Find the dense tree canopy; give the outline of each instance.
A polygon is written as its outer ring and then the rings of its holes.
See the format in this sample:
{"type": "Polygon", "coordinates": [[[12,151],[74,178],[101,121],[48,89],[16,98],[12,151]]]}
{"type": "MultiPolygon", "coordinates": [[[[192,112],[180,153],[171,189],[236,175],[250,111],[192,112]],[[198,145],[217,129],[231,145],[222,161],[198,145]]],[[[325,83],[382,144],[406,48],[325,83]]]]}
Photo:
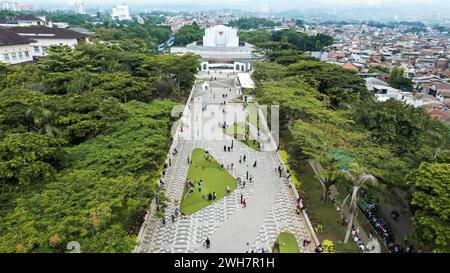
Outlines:
{"type": "Polygon", "coordinates": [[[289,30],[271,31],[266,30],[244,31],[239,32],[240,37],[242,40],[253,44],[260,48],[273,50],[288,49],[294,49],[302,51],[321,51],[325,47],[333,44],[334,39],[330,36],[325,34],[309,35],[305,33],[297,31],[293,29],[287,29],[289,30]],[[283,47],[274,48],[277,44],[278,45],[283,47]]]}
{"type": "Polygon", "coordinates": [[[170,113],[176,101],[183,101],[194,82],[199,65],[198,56],[190,54],[183,56],[149,54],[153,50],[134,50],[124,47],[137,30],[124,31],[115,36],[115,29],[100,30],[97,39],[105,38],[102,43],[82,44],[73,49],[63,46],[50,47],[48,56],[31,65],[23,66],[10,66],[0,65],[0,200],[0,252],[65,252],[68,241],[80,242],[82,252],[130,252],[135,244],[135,237],[142,223],[145,212],[150,206],[152,197],[162,195],[155,183],[171,142],[170,131],[173,122],[170,113]]]}
{"type": "Polygon", "coordinates": [[[263,18],[251,17],[249,18],[239,18],[238,20],[229,22],[228,25],[231,26],[236,27],[243,30],[256,29],[265,27],[272,28],[275,26],[280,26],[281,24],[280,22],[276,22],[263,18]]]}
{"type": "Polygon", "coordinates": [[[411,173],[408,177],[409,183],[413,186],[415,190],[412,195],[412,205],[414,209],[414,214],[413,221],[415,229],[414,238],[431,247],[435,251],[448,253],[450,250],[450,163],[422,163],[418,169],[411,173]]]}
{"type": "Polygon", "coordinates": [[[449,163],[450,133],[448,126],[431,118],[424,110],[393,100],[378,102],[366,88],[364,80],[355,73],[334,65],[303,57],[301,53],[292,49],[272,50],[266,53],[268,61],[255,64],[253,76],[257,87],[254,92],[258,101],[265,104],[280,104],[280,125],[287,142],[287,148],[293,161],[302,164],[313,158],[323,166],[323,182],[327,185],[335,183],[338,177],[336,170],[347,164],[336,164],[333,154],[337,152],[350,160],[359,164],[385,184],[398,186],[406,189],[410,187],[405,176],[417,168],[423,162],[436,162],[449,163]]]}
{"type": "Polygon", "coordinates": [[[94,40],[99,40],[108,42],[124,50],[142,53],[157,53],[157,46],[169,39],[171,32],[170,27],[164,26],[157,26],[146,21],[144,25],[136,24],[129,24],[125,26],[105,27],[96,28],[93,37],[94,40]]]}
{"type": "Polygon", "coordinates": [[[404,74],[404,69],[397,67],[393,67],[391,70],[388,78],[388,82],[390,86],[407,91],[411,91],[413,87],[413,84],[411,79],[405,77],[404,74]]]}
{"type": "MultiPolygon", "coordinates": [[[[281,136],[294,166],[306,165],[308,161],[313,160],[322,166],[318,176],[324,186],[323,200],[327,200],[327,191],[331,185],[343,180],[341,170],[357,165],[376,177],[378,181],[388,186],[396,186],[412,192],[411,205],[415,212],[413,220],[415,230],[414,239],[437,251],[449,251],[448,208],[450,178],[450,130],[448,126],[431,118],[425,110],[393,100],[378,102],[366,88],[365,81],[355,73],[337,66],[306,58],[299,52],[294,49],[279,48],[271,45],[271,49],[264,51],[268,61],[255,64],[253,76],[257,87],[254,92],[259,103],[278,104],[280,109],[281,136]]],[[[402,82],[403,72],[396,69],[391,75],[402,82]]]]}
{"type": "Polygon", "coordinates": [[[190,43],[201,40],[204,34],[204,32],[195,21],[190,25],[185,25],[180,28],[175,34],[174,37],[174,41],[175,45],[182,46],[184,46],[190,43]]]}

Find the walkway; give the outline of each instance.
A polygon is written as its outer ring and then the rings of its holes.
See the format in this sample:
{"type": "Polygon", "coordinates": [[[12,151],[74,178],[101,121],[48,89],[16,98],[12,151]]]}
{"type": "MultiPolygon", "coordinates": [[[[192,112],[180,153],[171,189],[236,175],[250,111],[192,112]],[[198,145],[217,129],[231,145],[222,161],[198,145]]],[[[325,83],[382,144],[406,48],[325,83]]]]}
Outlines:
{"type": "MultiPolygon", "coordinates": [[[[301,215],[296,214],[294,197],[285,178],[279,178],[276,168],[280,165],[275,152],[262,152],[256,151],[234,139],[232,152],[224,152],[223,146],[231,146],[232,138],[224,135],[218,124],[225,122],[220,103],[224,100],[221,94],[227,94],[227,104],[236,106],[237,111],[243,111],[241,104],[232,104],[238,96],[238,91],[234,86],[234,76],[224,73],[209,74],[203,73],[198,76],[197,84],[193,91],[193,99],[189,105],[193,110],[191,115],[184,116],[182,139],[177,147],[178,153],[172,157],[172,165],[167,170],[164,179],[164,189],[169,200],[165,216],[166,224],[152,214],[144,224],[142,235],[135,252],[245,252],[246,242],[257,252],[263,247],[267,249],[272,247],[279,233],[285,231],[293,233],[301,246],[304,239],[311,240],[311,236],[301,215]],[[175,200],[181,200],[188,170],[187,157],[191,155],[193,149],[198,147],[208,150],[216,160],[225,166],[234,164],[234,168],[229,172],[235,177],[245,179],[248,171],[253,180],[245,182],[245,188],[241,185],[232,194],[189,216],[182,216],[173,223],[170,218],[177,205],[175,200]],[[203,134],[196,129],[191,128],[194,122],[203,122],[202,126],[203,134]],[[212,246],[208,250],[201,244],[208,236],[212,246]],[[247,207],[243,208],[240,203],[241,193],[247,201],[247,207]],[[201,85],[206,79],[209,84],[209,90],[202,90],[201,85]],[[239,157],[245,154],[247,159],[245,163],[239,163],[239,157]],[[253,169],[253,164],[256,159],[257,167],[253,169]],[[208,81],[212,75],[216,80],[208,81]],[[193,109],[201,109],[199,113],[193,109]],[[203,112],[203,117],[198,114],[203,112]]],[[[312,244],[302,252],[313,252],[312,244]]],[[[232,124],[231,115],[227,112],[228,124],[232,124]]]]}

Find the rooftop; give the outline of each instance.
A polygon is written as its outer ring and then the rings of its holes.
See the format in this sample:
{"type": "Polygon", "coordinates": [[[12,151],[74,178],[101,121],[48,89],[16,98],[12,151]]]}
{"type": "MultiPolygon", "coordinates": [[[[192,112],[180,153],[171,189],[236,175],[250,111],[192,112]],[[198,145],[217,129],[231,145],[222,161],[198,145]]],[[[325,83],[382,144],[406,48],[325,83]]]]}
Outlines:
{"type": "Polygon", "coordinates": [[[89,35],[80,33],[78,32],[67,29],[59,28],[36,27],[17,27],[10,29],[12,31],[23,36],[38,38],[42,38],[71,39],[83,39],[89,37],[89,35]]]}
{"type": "Polygon", "coordinates": [[[12,31],[0,28],[0,46],[14,45],[23,44],[27,44],[35,42],[35,41],[28,38],[22,36],[12,31]]]}

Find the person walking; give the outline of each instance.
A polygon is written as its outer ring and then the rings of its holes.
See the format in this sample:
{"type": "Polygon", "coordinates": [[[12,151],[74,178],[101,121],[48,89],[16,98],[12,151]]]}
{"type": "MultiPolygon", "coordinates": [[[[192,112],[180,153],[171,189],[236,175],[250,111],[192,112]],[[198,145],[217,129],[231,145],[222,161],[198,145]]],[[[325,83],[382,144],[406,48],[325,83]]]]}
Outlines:
{"type": "Polygon", "coordinates": [[[246,208],[247,203],[245,198],[242,203],[244,208],[246,208]]]}
{"type": "Polygon", "coordinates": [[[241,203],[242,205],[244,200],[243,199],[243,194],[241,192],[240,198],[241,202],[240,200],[241,203]]]}
{"type": "Polygon", "coordinates": [[[243,158],[243,162],[247,161],[246,160],[246,155],[244,155],[243,158]]]}
{"type": "Polygon", "coordinates": [[[216,192],[213,192],[213,200],[216,200],[217,196],[216,197],[216,192]]]}
{"type": "Polygon", "coordinates": [[[311,241],[307,239],[304,239],[303,242],[303,246],[304,248],[311,243],[311,241]]]}
{"type": "Polygon", "coordinates": [[[207,237],[205,241],[206,247],[208,250],[210,247],[211,243],[209,237],[207,237]]]}
{"type": "Polygon", "coordinates": [[[246,243],[245,251],[246,249],[246,253],[249,253],[250,247],[249,246],[249,242],[246,243]]]}
{"type": "Polygon", "coordinates": [[[201,192],[202,188],[202,183],[201,179],[198,183],[199,192],[201,192]]]}
{"type": "Polygon", "coordinates": [[[257,165],[257,162],[256,159],[253,165],[254,169],[257,165]]]}
{"type": "Polygon", "coordinates": [[[228,184],[226,188],[227,195],[230,195],[231,191],[231,190],[228,184]]]}

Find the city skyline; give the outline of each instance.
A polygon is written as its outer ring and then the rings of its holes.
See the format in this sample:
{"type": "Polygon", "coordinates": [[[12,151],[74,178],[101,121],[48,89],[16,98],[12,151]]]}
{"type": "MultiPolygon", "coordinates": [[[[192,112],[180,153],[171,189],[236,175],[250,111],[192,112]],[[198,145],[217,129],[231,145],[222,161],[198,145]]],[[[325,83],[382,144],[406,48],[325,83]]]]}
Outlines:
{"type": "MultiPolygon", "coordinates": [[[[94,0],[83,0],[84,6],[111,6],[119,4],[126,4],[133,6],[164,7],[189,6],[194,7],[198,7],[198,10],[212,8],[233,8],[247,10],[259,10],[263,5],[267,5],[269,9],[275,11],[296,10],[300,10],[313,8],[330,9],[342,8],[346,9],[351,8],[362,8],[366,7],[383,8],[403,8],[408,4],[408,8],[426,5],[429,7],[433,6],[440,9],[450,9],[450,2],[443,0],[432,0],[428,1],[424,0],[341,0],[309,0],[311,1],[301,0],[292,1],[286,0],[267,0],[263,1],[251,0],[232,0],[226,1],[210,0],[206,6],[203,2],[200,6],[197,1],[189,0],[149,0],[145,1],[133,0],[106,0],[102,1],[94,0]]],[[[31,4],[43,6],[73,6],[75,0],[17,0],[18,4],[31,4]]]]}

